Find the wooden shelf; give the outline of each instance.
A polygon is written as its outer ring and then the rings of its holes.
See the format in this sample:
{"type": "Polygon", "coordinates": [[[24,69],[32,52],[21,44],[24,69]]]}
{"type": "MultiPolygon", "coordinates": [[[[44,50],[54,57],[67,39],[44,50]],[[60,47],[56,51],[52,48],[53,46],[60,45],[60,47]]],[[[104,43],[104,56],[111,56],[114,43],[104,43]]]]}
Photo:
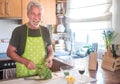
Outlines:
{"type": "Polygon", "coordinates": [[[65,2],[67,2],[67,0],[57,0],[58,3],[65,2]]]}
{"type": "Polygon", "coordinates": [[[64,13],[57,13],[57,16],[64,16],[64,13]]]}

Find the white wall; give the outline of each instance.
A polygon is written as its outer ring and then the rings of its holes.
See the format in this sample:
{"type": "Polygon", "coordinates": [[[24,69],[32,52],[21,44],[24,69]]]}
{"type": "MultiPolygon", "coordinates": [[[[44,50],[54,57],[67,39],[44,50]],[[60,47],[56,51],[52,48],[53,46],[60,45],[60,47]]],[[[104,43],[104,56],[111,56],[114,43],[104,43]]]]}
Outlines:
{"type": "Polygon", "coordinates": [[[13,30],[16,26],[18,26],[17,20],[10,20],[4,19],[6,20],[1,19],[3,20],[0,20],[0,39],[3,38],[10,38],[13,30]]]}
{"type": "Polygon", "coordinates": [[[0,53],[5,53],[8,45],[8,41],[6,44],[6,42],[2,42],[1,40],[3,39],[7,40],[5,39],[9,40],[12,34],[12,30],[13,31],[15,27],[19,26],[19,23],[18,25],[17,20],[12,20],[8,19],[10,20],[6,19],[0,19],[0,49],[0,53]]]}

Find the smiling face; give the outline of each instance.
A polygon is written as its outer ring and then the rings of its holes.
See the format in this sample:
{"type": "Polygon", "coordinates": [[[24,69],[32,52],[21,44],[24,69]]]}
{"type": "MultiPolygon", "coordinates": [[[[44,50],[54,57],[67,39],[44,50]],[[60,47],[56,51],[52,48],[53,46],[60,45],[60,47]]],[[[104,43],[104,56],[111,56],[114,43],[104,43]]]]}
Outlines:
{"type": "Polygon", "coordinates": [[[41,16],[42,10],[38,7],[34,6],[33,5],[27,15],[29,20],[29,23],[30,27],[35,29],[39,27],[39,24],[41,20],[41,16]]]}

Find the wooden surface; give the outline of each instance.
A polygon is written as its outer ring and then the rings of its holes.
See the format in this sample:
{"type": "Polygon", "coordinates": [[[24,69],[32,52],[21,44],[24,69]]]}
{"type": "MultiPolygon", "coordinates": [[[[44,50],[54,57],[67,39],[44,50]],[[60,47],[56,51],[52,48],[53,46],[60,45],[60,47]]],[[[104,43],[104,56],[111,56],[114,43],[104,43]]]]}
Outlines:
{"type": "Polygon", "coordinates": [[[42,4],[43,8],[43,15],[41,24],[44,25],[53,24],[51,25],[56,25],[56,0],[46,0],[48,1],[44,0],[40,0],[38,1],[42,4]]]}
{"type": "Polygon", "coordinates": [[[97,79],[97,82],[95,83],[91,83],[94,84],[120,84],[120,71],[113,72],[108,70],[102,69],[100,65],[98,68],[98,70],[94,71],[90,70],[92,71],[89,70],[89,76],[97,79]]]}
{"type": "MultiPolygon", "coordinates": [[[[87,58],[75,59],[72,60],[73,63],[74,61],[74,66],[79,68],[80,65],[83,64],[86,66],[86,70],[84,75],[90,76],[91,77],[97,79],[97,81],[93,83],[89,83],[92,84],[120,84],[120,70],[114,72],[109,70],[104,69],[101,67],[102,61],[103,60],[98,60],[98,66],[97,70],[89,70],[88,67],[89,60],[88,57],[87,58]]],[[[68,61],[70,60],[66,59],[68,60],[63,59],[63,62],[66,63],[70,64],[68,61]]]]}
{"type": "Polygon", "coordinates": [[[90,52],[89,59],[89,65],[88,66],[89,70],[96,70],[98,65],[97,60],[98,56],[96,52],[92,52],[91,54],[90,52]]]}
{"type": "Polygon", "coordinates": [[[113,55],[110,55],[111,53],[106,52],[103,57],[102,62],[102,67],[105,69],[112,71],[120,70],[120,57],[118,57],[114,58],[113,55]]]}
{"type": "Polygon", "coordinates": [[[27,11],[27,6],[30,1],[31,0],[22,0],[22,24],[26,24],[24,23],[28,22],[27,11]]]}
{"type": "Polygon", "coordinates": [[[22,14],[21,13],[21,0],[0,0],[0,17],[8,18],[6,17],[11,18],[21,18],[22,14]]]}
{"type": "Polygon", "coordinates": [[[53,65],[51,69],[53,72],[60,71],[60,66],[67,65],[63,63],[58,60],[53,60],[53,65]]]}

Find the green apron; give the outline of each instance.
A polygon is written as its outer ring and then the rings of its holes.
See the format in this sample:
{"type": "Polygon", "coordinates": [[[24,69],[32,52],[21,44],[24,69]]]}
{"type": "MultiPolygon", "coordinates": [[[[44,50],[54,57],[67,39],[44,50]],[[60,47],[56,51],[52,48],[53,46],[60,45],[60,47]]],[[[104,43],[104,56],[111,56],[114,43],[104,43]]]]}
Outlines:
{"type": "MultiPolygon", "coordinates": [[[[28,36],[28,27],[27,30],[27,34],[26,38],[27,36],[25,50],[22,56],[23,57],[28,59],[32,61],[37,65],[38,64],[40,64],[45,61],[45,56],[46,54],[44,42],[42,37],[41,28],[40,30],[41,36],[37,37],[32,37],[28,36]]],[[[28,76],[37,75],[37,73],[38,75],[37,70],[30,70],[23,64],[16,62],[16,76],[19,77],[24,77],[28,76]]]]}

